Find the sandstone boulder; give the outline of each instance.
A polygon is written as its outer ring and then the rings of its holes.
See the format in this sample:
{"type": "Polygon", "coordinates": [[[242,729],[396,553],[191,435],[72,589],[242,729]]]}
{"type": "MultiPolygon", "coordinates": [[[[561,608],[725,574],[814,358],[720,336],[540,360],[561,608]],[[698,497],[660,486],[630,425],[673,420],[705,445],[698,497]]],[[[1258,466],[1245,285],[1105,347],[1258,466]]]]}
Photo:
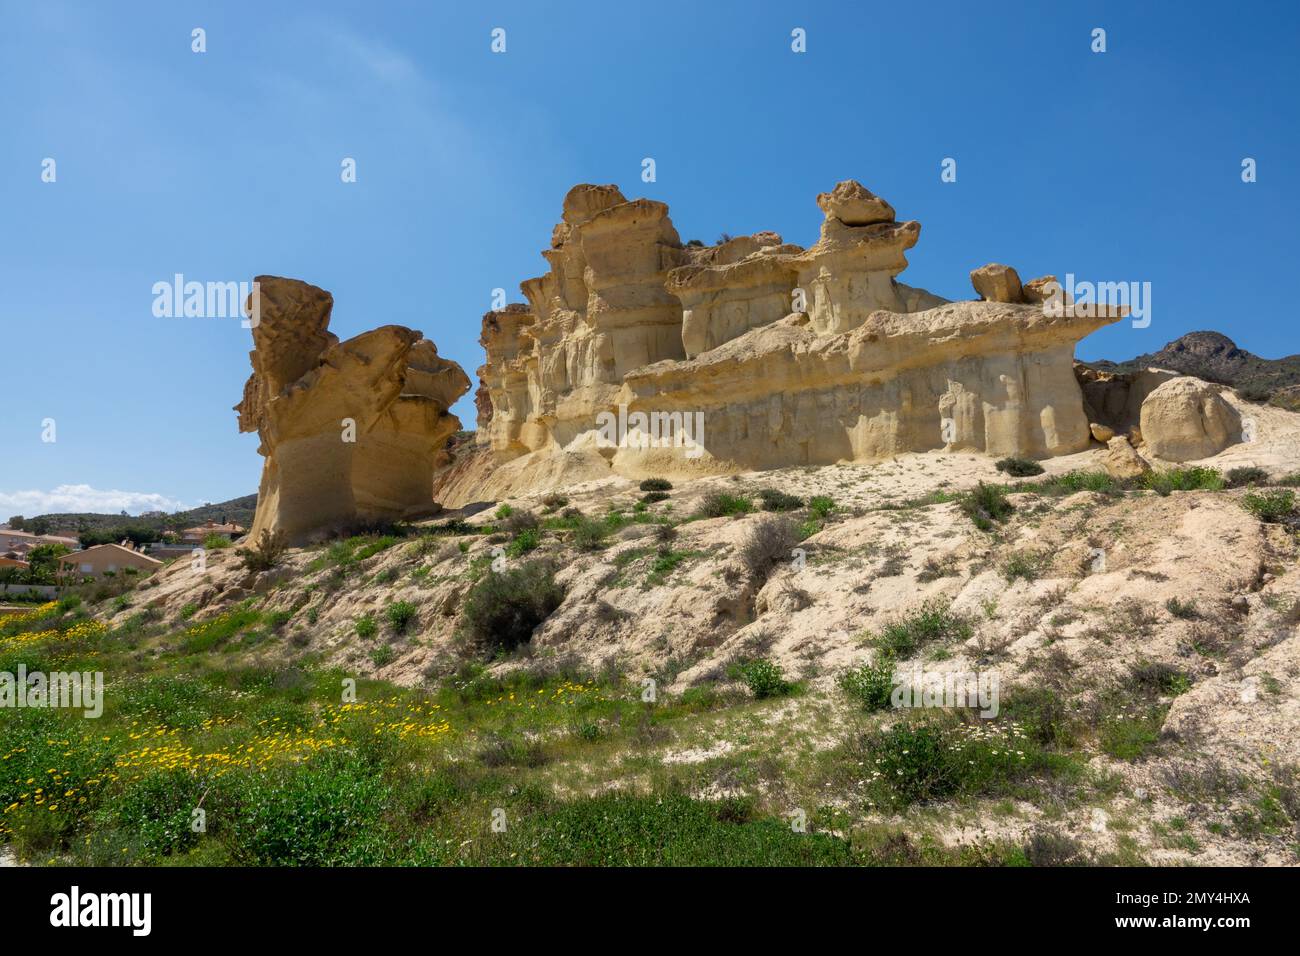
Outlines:
{"type": "Polygon", "coordinates": [[[1103,467],[1111,477],[1122,480],[1139,477],[1151,470],[1151,466],[1136,450],[1125,436],[1117,436],[1109,439],[1107,449],[1102,458],[1103,467]]]}
{"type": "Polygon", "coordinates": [[[327,329],[333,302],[328,292],[297,280],[259,275],[260,321],[253,329],[254,350],[249,354],[253,370],[237,410],[240,431],[258,431],[265,462],[250,540],[256,540],[262,530],[283,532],[292,543],[302,543],[314,534],[360,522],[391,521],[431,506],[434,459],[461,422],[447,410],[470,386],[461,367],[438,356],[435,346],[411,329],[389,324],[341,343],[327,329]]]}
{"type": "Polygon", "coordinates": [[[1093,422],[1089,427],[1093,438],[1102,443],[1107,443],[1114,437],[1115,433],[1111,427],[1101,424],[1093,422]]]}
{"type": "Polygon", "coordinates": [[[1149,393],[1141,405],[1140,430],[1150,454],[1167,461],[1180,462],[1199,460],[1216,454],[1241,438],[1241,421],[1239,413],[1219,394],[1219,390],[1210,384],[1188,376],[1178,376],[1162,384],[1149,393]]]}
{"type": "Polygon", "coordinates": [[[1025,301],[1019,276],[1014,268],[999,264],[989,264],[972,271],[970,277],[974,288],[984,301],[1010,303],[1016,303],[1025,301]]]}

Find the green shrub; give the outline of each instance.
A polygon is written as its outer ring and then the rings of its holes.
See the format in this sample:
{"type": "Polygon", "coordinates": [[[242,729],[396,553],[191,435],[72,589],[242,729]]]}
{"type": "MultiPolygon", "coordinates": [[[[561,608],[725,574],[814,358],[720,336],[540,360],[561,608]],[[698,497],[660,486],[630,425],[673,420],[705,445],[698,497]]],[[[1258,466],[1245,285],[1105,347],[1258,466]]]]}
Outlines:
{"type": "Polygon", "coordinates": [[[1018,457],[1007,457],[997,461],[995,465],[996,469],[1013,477],[1026,477],[1044,474],[1044,468],[1037,462],[1029,459],[1018,457]]]}
{"type": "Polygon", "coordinates": [[[960,783],[960,770],[943,731],[937,724],[901,722],[873,738],[869,748],[876,772],[903,805],[925,802],[949,796],[956,792],[960,783]]]}
{"type": "Polygon", "coordinates": [[[960,503],[961,509],[981,531],[991,531],[997,522],[1005,521],[1014,511],[1014,507],[1008,500],[1005,489],[1001,486],[979,482],[976,488],[962,496],[960,503]]]}
{"type": "Polygon", "coordinates": [[[757,491],[764,511],[790,511],[803,507],[804,501],[800,498],[772,488],[764,488],[757,491]]]}
{"type": "Polygon", "coordinates": [[[735,669],[736,675],[750,690],[756,698],[760,699],[788,695],[794,686],[786,680],[779,665],[764,658],[757,658],[738,665],[735,669]]]}
{"type": "Polygon", "coordinates": [[[208,550],[217,550],[229,547],[233,544],[230,539],[220,534],[213,533],[206,536],[203,543],[203,547],[208,550]]]}
{"type": "Polygon", "coordinates": [[[288,540],[284,532],[278,530],[273,533],[263,528],[256,543],[252,548],[238,550],[244,569],[251,572],[260,572],[269,570],[277,566],[288,549],[288,540]]]}
{"type": "Polygon", "coordinates": [[[842,673],[838,680],[841,689],[868,711],[882,710],[890,705],[894,684],[894,663],[892,658],[886,657],[877,663],[871,664],[865,663],[842,673]]]}
{"type": "Polygon", "coordinates": [[[715,491],[708,493],[697,509],[696,516],[703,518],[714,518],[728,516],[737,516],[747,514],[753,511],[753,502],[746,497],[733,495],[723,492],[715,491]]]}
{"type": "Polygon", "coordinates": [[[506,552],[510,557],[517,558],[535,549],[540,545],[541,537],[541,531],[536,528],[531,528],[519,532],[506,548],[506,552]]]}
{"type": "Polygon", "coordinates": [[[823,495],[818,495],[809,499],[808,506],[809,514],[813,517],[824,521],[836,508],[835,502],[831,497],[823,495]]]}
{"type": "Polygon", "coordinates": [[[1295,515],[1295,493],[1288,489],[1273,489],[1257,493],[1247,493],[1241,500],[1241,506],[1258,520],[1265,523],[1283,523],[1295,515]]]}
{"type": "Polygon", "coordinates": [[[373,664],[377,667],[383,667],[392,661],[395,657],[395,653],[392,647],[385,644],[374,648],[370,651],[369,656],[373,664]]]}
{"type": "Polygon", "coordinates": [[[672,490],[673,487],[670,481],[662,478],[647,478],[640,482],[639,489],[644,492],[664,492],[672,490]]]}
{"type": "Polygon", "coordinates": [[[1175,597],[1171,597],[1165,602],[1165,606],[1169,613],[1176,618],[1189,620],[1201,617],[1194,601],[1183,601],[1175,597]]]}
{"type": "Polygon", "coordinates": [[[1267,484],[1269,480],[1269,475],[1267,471],[1258,467],[1249,466],[1230,469],[1226,475],[1226,483],[1228,488],[1235,488],[1267,484]]]}
{"type": "Polygon", "coordinates": [[[650,504],[669,499],[670,495],[664,491],[652,491],[647,493],[639,500],[642,505],[650,504]]]}
{"type": "Polygon", "coordinates": [[[378,627],[375,621],[371,615],[367,614],[362,616],[355,621],[355,628],[356,634],[363,639],[369,639],[374,637],[378,631],[378,627]]]}
{"type": "Polygon", "coordinates": [[[192,617],[199,609],[197,604],[191,602],[182,606],[178,613],[181,620],[187,620],[192,617]]]}
{"type": "Polygon", "coordinates": [[[1222,474],[1215,469],[1200,466],[1147,472],[1141,479],[1142,486],[1162,496],[1166,496],[1174,491],[1185,491],[1202,490],[1213,491],[1222,490],[1226,483],[1222,474]]]}
{"type": "Polygon", "coordinates": [[[1034,492],[1052,496],[1067,496],[1083,491],[1088,491],[1106,494],[1116,494],[1123,490],[1123,483],[1103,471],[1075,470],[1064,474],[1052,476],[1030,485],[1020,485],[1017,490],[1034,492]]]}
{"type": "Polygon", "coordinates": [[[1036,580],[1051,565],[1051,557],[1049,553],[1031,550],[1019,550],[1010,553],[1000,567],[1000,573],[1009,584],[1019,578],[1029,582],[1036,580]]]}
{"type": "Polygon", "coordinates": [[[412,622],[416,619],[418,611],[415,605],[407,601],[397,601],[389,606],[386,612],[386,616],[389,623],[398,633],[404,633],[412,622]]]}
{"type": "Polygon", "coordinates": [[[510,517],[514,512],[514,508],[508,504],[503,504],[495,511],[495,517],[499,520],[503,520],[510,517]]]}
{"type": "Polygon", "coordinates": [[[875,645],[885,654],[893,658],[904,659],[910,657],[925,645],[937,642],[969,639],[973,632],[973,625],[968,618],[952,611],[949,602],[937,598],[926,601],[915,613],[897,619],[886,624],[874,641],[875,645]]]}
{"type": "Polygon", "coordinates": [[[580,515],[572,520],[572,543],[578,549],[588,551],[596,550],[604,546],[605,540],[612,530],[611,526],[607,523],[580,515]]]}
{"type": "Polygon", "coordinates": [[[489,573],[477,582],[466,597],[461,618],[462,633],[474,644],[496,651],[509,651],[530,640],[533,632],[563,601],[564,589],[554,581],[554,569],[548,562],[534,560],[501,573],[489,573]]]}

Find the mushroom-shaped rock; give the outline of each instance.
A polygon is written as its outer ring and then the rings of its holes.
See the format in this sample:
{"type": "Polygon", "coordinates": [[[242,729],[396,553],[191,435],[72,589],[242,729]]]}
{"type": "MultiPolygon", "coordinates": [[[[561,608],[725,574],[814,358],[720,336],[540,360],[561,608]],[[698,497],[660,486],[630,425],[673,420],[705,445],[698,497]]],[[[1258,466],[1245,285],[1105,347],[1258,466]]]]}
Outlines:
{"type": "Polygon", "coordinates": [[[1216,454],[1240,439],[1241,429],[1240,415],[1220,394],[1214,386],[1190,376],[1180,376],[1165,382],[1150,392],[1141,405],[1140,432],[1150,455],[1169,461],[1182,462],[1202,459],[1216,454]]]}
{"type": "Polygon", "coordinates": [[[1025,301],[1020,279],[1015,269],[1009,266],[1000,264],[989,264],[971,271],[970,276],[974,289],[986,302],[1017,303],[1025,301]]]}
{"type": "Polygon", "coordinates": [[[469,387],[469,380],[457,364],[439,357],[433,344],[409,328],[387,324],[341,343],[327,329],[333,302],[328,292],[297,280],[258,276],[259,320],[253,329],[254,350],[250,354],[253,370],[237,410],[241,431],[258,431],[265,461],[251,537],[264,531],[283,532],[293,544],[307,540],[314,534],[360,522],[398,519],[431,506],[434,459],[461,422],[447,410],[469,387]]]}

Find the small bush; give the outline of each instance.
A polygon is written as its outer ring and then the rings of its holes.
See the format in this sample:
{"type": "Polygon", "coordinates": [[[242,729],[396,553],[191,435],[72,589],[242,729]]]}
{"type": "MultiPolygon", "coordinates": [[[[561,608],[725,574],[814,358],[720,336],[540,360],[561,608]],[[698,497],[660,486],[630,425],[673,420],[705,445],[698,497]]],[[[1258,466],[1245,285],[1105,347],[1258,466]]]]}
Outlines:
{"type": "Polygon", "coordinates": [[[764,658],[757,658],[739,665],[735,670],[738,677],[750,690],[757,699],[762,699],[787,695],[793,690],[793,685],[785,679],[783,672],[779,665],[764,658]]]}
{"type": "Polygon", "coordinates": [[[569,500],[566,496],[551,494],[543,498],[541,503],[545,512],[551,513],[560,509],[568,505],[569,500]]]}
{"type": "Polygon", "coordinates": [[[1241,506],[1258,520],[1265,523],[1283,523],[1295,515],[1295,493],[1288,489],[1274,489],[1257,493],[1247,493],[1241,500],[1241,506]]]}
{"type": "Polygon", "coordinates": [[[1171,597],[1165,602],[1165,606],[1169,613],[1176,618],[1187,620],[1198,619],[1200,615],[1198,610],[1194,601],[1183,601],[1175,597],[1171,597]]]}
{"type": "Polygon", "coordinates": [[[407,601],[397,601],[388,607],[386,614],[389,624],[399,633],[404,633],[412,622],[416,619],[418,612],[415,605],[407,601]]]}
{"type": "Polygon", "coordinates": [[[748,498],[715,491],[708,494],[701,503],[696,513],[698,517],[709,518],[744,515],[753,511],[753,502],[748,498]]]}
{"type": "Polygon", "coordinates": [[[1267,471],[1258,467],[1237,467],[1228,471],[1226,475],[1227,488],[1236,488],[1268,484],[1269,476],[1267,471]]]}
{"type": "Polygon", "coordinates": [[[506,552],[510,557],[517,558],[535,549],[540,545],[541,533],[538,528],[531,528],[519,532],[506,548],[506,552]]]}
{"type": "Polygon", "coordinates": [[[546,561],[532,561],[501,573],[489,573],[476,583],[465,599],[461,621],[462,632],[473,643],[492,650],[509,651],[530,640],[533,632],[564,600],[564,589],[555,582],[553,567],[546,561]]]}
{"type": "Polygon", "coordinates": [[[961,509],[981,531],[991,531],[996,523],[1004,521],[1013,513],[1014,507],[1007,498],[1006,490],[1000,486],[980,482],[975,489],[963,495],[960,501],[961,509]]]}
{"type": "Polygon", "coordinates": [[[1003,472],[1013,477],[1028,477],[1044,474],[1044,468],[1037,462],[1029,459],[1018,457],[1008,457],[999,460],[994,464],[998,471],[1003,472]]]}
{"type": "Polygon", "coordinates": [[[381,645],[371,650],[369,656],[375,667],[382,667],[388,664],[394,659],[395,655],[393,648],[387,645],[381,645]]]}
{"type": "Polygon", "coordinates": [[[281,531],[272,532],[263,528],[254,547],[238,550],[244,568],[252,573],[270,570],[278,565],[288,546],[287,536],[281,531]]]}
{"type": "Polygon", "coordinates": [[[808,506],[808,510],[811,516],[820,520],[824,520],[835,510],[836,506],[834,501],[830,496],[818,495],[809,499],[808,506]]]}
{"type": "Polygon", "coordinates": [[[1226,483],[1222,474],[1215,469],[1199,466],[1148,472],[1141,479],[1142,486],[1162,496],[1166,496],[1174,491],[1187,491],[1200,490],[1215,491],[1222,490],[1226,483]]]}
{"type": "Polygon", "coordinates": [[[670,495],[664,491],[652,491],[645,494],[639,501],[643,504],[650,504],[669,499],[670,495]]]}
{"type": "Polygon", "coordinates": [[[605,540],[612,529],[608,524],[578,514],[573,520],[572,539],[573,545],[581,550],[589,551],[596,550],[604,546],[605,540]]]}
{"type": "Polygon", "coordinates": [[[220,534],[213,533],[206,536],[203,543],[203,547],[208,550],[217,550],[226,548],[232,545],[231,540],[225,536],[220,534]]]}
{"type": "Polygon", "coordinates": [[[755,522],[739,551],[739,559],[753,579],[758,582],[766,581],[778,562],[791,556],[792,550],[800,539],[796,525],[786,517],[765,516],[755,522]]]}
{"type": "Polygon", "coordinates": [[[887,658],[875,664],[863,664],[858,667],[846,671],[841,674],[838,681],[842,690],[868,711],[882,710],[890,705],[894,684],[894,666],[892,658],[887,658]]]}
{"type": "Polygon", "coordinates": [[[378,626],[371,615],[364,615],[357,619],[354,626],[356,634],[363,639],[368,639],[372,638],[377,634],[378,626]]]}
{"type": "Polygon", "coordinates": [[[1036,867],[1061,867],[1090,865],[1087,853],[1080,843],[1071,837],[1051,829],[1039,828],[1030,834],[1024,846],[1024,854],[1030,865],[1036,867]]]}
{"type": "Polygon", "coordinates": [[[495,511],[495,518],[499,520],[503,520],[510,517],[514,512],[514,508],[508,504],[503,504],[495,511]]]}
{"type": "Polygon", "coordinates": [[[1010,553],[999,569],[1006,582],[1011,583],[1018,579],[1022,579],[1028,582],[1038,579],[1051,564],[1051,554],[1030,550],[1020,550],[1010,553]]]}
{"type": "Polygon", "coordinates": [[[952,611],[949,602],[939,599],[931,599],[923,604],[919,610],[912,614],[887,623],[875,640],[876,646],[887,655],[901,659],[908,658],[926,644],[956,639],[963,640],[970,638],[973,632],[973,626],[969,619],[952,611]]]}
{"type": "Polygon", "coordinates": [[[802,499],[779,490],[768,488],[758,490],[758,494],[763,510],[772,512],[791,511],[803,507],[804,503],[802,499]]]}
{"type": "Polygon", "coordinates": [[[644,492],[664,492],[672,490],[673,487],[670,481],[662,478],[647,478],[640,482],[639,489],[644,492]]]}

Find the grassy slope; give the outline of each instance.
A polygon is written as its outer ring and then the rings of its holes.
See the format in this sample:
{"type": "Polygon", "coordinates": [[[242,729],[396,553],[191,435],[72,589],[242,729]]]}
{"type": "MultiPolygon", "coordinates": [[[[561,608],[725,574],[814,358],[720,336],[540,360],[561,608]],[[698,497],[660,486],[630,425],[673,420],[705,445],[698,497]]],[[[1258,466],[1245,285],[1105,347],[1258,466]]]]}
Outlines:
{"type": "MultiPolygon", "coordinates": [[[[108,705],[98,721],[65,711],[0,711],[0,838],[30,862],[244,864],[1007,864],[1079,862],[1087,858],[1072,841],[1045,828],[1026,841],[998,838],[995,821],[1027,805],[1048,821],[1107,803],[1123,788],[1120,778],[1089,766],[1095,754],[1136,762],[1157,751],[1168,695],[1183,692],[1179,673],[1136,675],[1130,687],[1089,714],[1072,714],[1051,685],[1012,695],[995,722],[956,714],[897,718],[867,698],[845,711],[843,697],[782,686],[766,699],[712,684],[657,702],[644,702],[641,683],[563,673],[541,664],[502,681],[473,666],[436,687],[414,690],[359,680],[354,704],[343,701],[346,673],[310,664],[252,665],[247,652],[289,641],[311,618],[311,606],[291,616],[265,614],[252,599],[203,624],[165,629],[124,579],[124,593],[104,600],[143,606],[125,625],[108,632],[90,613],[106,610],[73,601],[0,622],[0,671],[103,671],[108,705]],[[966,819],[991,824],[989,835],[955,850],[932,835],[966,819]],[[202,833],[193,828],[196,807],[204,810],[202,833]]],[[[937,655],[966,632],[961,622],[940,609],[926,608],[864,641],[937,655]]],[[[1262,794],[1250,816],[1225,817],[1224,826],[1288,831],[1288,799],[1262,794]]],[[[1084,488],[1123,495],[1104,475],[1042,482],[1044,497],[1084,488]]],[[[1140,862],[1137,843],[1121,834],[1114,851],[1094,862],[1140,862]]],[[[321,550],[322,562],[356,559],[360,541],[321,550]]],[[[1188,487],[1220,487],[1216,474],[1186,470],[1188,487]]],[[[1175,819],[1161,838],[1178,847],[1186,841],[1175,819]]],[[[996,512],[996,492],[967,501],[996,512]]]]}

